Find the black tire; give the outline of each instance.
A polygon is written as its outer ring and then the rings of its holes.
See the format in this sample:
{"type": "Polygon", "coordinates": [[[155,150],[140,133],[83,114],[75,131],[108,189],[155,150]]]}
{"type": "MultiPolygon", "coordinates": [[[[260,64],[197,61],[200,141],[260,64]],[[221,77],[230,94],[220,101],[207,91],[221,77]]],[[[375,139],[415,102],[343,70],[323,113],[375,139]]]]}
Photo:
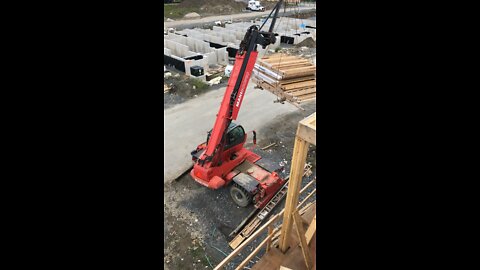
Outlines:
{"type": "Polygon", "coordinates": [[[230,190],[230,194],[232,198],[232,199],[238,206],[243,207],[247,207],[252,201],[252,196],[244,189],[240,186],[235,183],[231,186],[230,190]]]}

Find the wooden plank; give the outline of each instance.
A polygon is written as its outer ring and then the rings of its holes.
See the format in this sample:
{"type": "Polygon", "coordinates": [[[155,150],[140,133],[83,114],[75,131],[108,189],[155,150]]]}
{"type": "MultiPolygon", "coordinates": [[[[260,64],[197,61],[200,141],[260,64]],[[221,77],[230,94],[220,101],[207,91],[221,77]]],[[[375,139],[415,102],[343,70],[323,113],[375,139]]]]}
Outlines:
{"type": "MultiPolygon", "coordinates": [[[[301,74],[298,76],[292,78],[284,79],[280,79],[280,80],[273,77],[271,75],[257,69],[253,70],[256,72],[254,77],[252,78],[256,78],[259,80],[265,81],[270,83],[279,85],[280,86],[287,85],[293,83],[306,81],[313,80],[317,81],[316,80],[315,74],[301,74]]],[[[282,75],[277,75],[281,78],[284,78],[280,76],[282,75]]]]}
{"type": "MultiPolygon", "coordinates": [[[[285,257],[285,255],[275,248],[273,248],[268,253],[263,256],[262,256],[261,260],[256,263],[252,268],[252,270],[277,270],[280,265],[285,257]]],[[[304,266],[303,259],[302,260],[302,266],[304,266]]],[[[300,257],[302,256],[299,253],[300,257]]],[[[294,270],[298,270],[300,269],[296,269],[294,270]]]]}
{"type": "Polygon", "coordinates": [[[270,62],[259,62],[260,65],[271,68],[277,68],[282,66],[286,66],[303,64],[312,65],[312,64],[310,61],[302,59],[286,60],[286,62],[283,58],[282,60],[270,62]]]}
{"type": "Polygon", "coordinates": [[[314,113],[308,117],[300,122],[297,131],[297,137],[299,137],[306,141],[315,145],[316,145],[316,128],[313,128],[313,126],[308,124],[315,123],[316,123],[316,113],[314,113]]]}
{"type": "Polygon", "coordinates": [[[313,80],[311,79],[316,80],[315,76],[309,75],[310,76],[298,77],[290,79],[283,80],[277,81],[282,85],[284,85],[297,82],[304,81],[313,80]]]}
{"type": "Polygon", "coordinates": [[[316,73],[316,68],[308,67],[295,67],[286,69],[278,70],[274,70],[283,77],[282,78],[282,79],[287,78],[293,76],[297,77],[298,76],[305,74],[312,75],[316,73]]]}
{"type": "Polygon", "coordinates": [[[285,64],[282,62],[270,65],[270,68],[277,69],[287,69],[292,68],[296,66],[315,67],[313,64],[307,61],[294,61],[296,62],[291,62],[287,64],[285,64]]]}
{"type": "Polygon", "coordinates": [[[240,270],[244,268],[248,263],[263,247],[273,236],[273,233],[274,233],[279,230],[277,229],[276,228],[273,232],[272,234],[268,234],[266,238],[255,248],[235,270],[240,270]]]}
{"type": "Polygon", "coordinates": [[[301,104],[307,103],[312,101],[316,100],[316,97],[311,98],[302,100],[297,100],[296,103],[301,104]]]}
{"type": "Polygon", "coordinates": [[[313,96],[316,96],[316,88],[309,88],[305,89],[299,90],[296,89],[288,91],[284,91],[288,94],[293,96],[294,97],[300,98],[308,94],[313,94],[313,96]]]}
{"type": "Polygon", "coordinates": [[[249,226],[244,228],[248,230],[245,232],[245,236],[244,234],[238,234],[229,244],[232,249],[234,249],[238,247],[245,239],[249,237],[253,230],[258,227],[259,223],[261,223],[261,220],[256,220],[252,223],[247,224],[247,226],[249,226]]]}
{"type": "Polygon", "coordinates": [[[303,95],[295,96],[295,100],[300,100],[300,101],[305,99],[309,99],[316,96],[316,91],[313,92],[315,93],[308,93],[303,95]]]}
{"type": "MultiPolygon", "coordinates": [[[[316,205],[316,201],[312,202],[311,202],[307,204],[302,208],[297,208],[299,212],[300,215],[304,215],[304,214],[312,209],[314,209],[316,205]]],[[[306,200],[302,201],[303,202],[306,200]]],[[[300,204],[299,205],[300,207],[300,204]]]]}
{"type": "Polygon", "coordinates": [[[237,248],[243,241],[245,238],[240,234],[238,234],[230,243],[229,241],[229,246],[233,249],[237,248]]]}
{"type": "Polygon", "coordinates": [[[260,259],[256,264],[252,266],[252,270],[278,270],[281,265],[296,270],[307,270],[299,243],[298,237],[296,232],[292,232],[291,237],[291,242],[292,248],[287,251],[286,253],[282,253],[280,249],[276,248],[273,248],[260,259]]]}
{"type": "Polygon", "coordinates": [[[307,155],[309,143],[300,137],[296,136],[294,145],[294,149],[293,153],[289,184],[283,218],[283,222],[282,231],[280,238],[280,247],[282,252],[286,252],[289,247],[290,236],[293,222],[292,218],[292,214],[295,210],[298,204],[298,197],[301,185],[301,181],[303,177],[303,172],[307,155]]]}
{"type": "Polygon", "coordinates": [[[309,81],[305,81],[301,82],[293,83],[286,85],[281,86],[282,89],[285,90],[289,90],[297,88],[314,87],[316,86],[316,80],[311,80],[309,81]]]}
{"type": "Polygon", "coordinates": [[[304,203],[311,197],[316,193],[316,189],[315,189],[307,195],[302,201],[302,203],[301,201],[298,205],[299,208],[304,203]]]}
{"type": "Polygon", "coordinates": [[[310,61],[302,59],[295,59],[297,60],[278,61],[280,62],[265,63],[263,64],[267,67],[274,68],[285,67],[295,65],[306,65],[311,66],[313,65],[310,61]]]}
{"type": "Polygon", "coordinates": [[[298,211],[293,212],[293,217],[295,224],[297,235],[300,241],[300,245],[301,247],[307,269],[311,269],[313,265],[312,262],[311,256],[308,247],[307,242],[305,236],[305,232],[303,228],[303,223],[302,225],[300,214],[299,216],[298,211]]]}
{"type": "Polygon", "coordinates": [[[305,65],[301,67],[289,66],[281,68],[280,71],[285,72],[289,71],[290,70],[301,69],[303,70],[316,69],[316,66],[309,64],[310,65],[305,65]]]}
{"type": "Polygon", "coordinates": [[[239,246],[234,250],[221,262],[213,269],[217,270],[221,269],[246,246],[255,239],[259,235],[271,224],[277,220],[277,219],[282,215],[278,214],[274,216],[269,220],[261,227],[256,231],[239,246]]]}
{"type": "Polygon", "coordinates": [[[310,243],[313,238],[313,236],[316,231],[316,214],[315,214],[312,221],[309,226],[305,234],[306,240],[307,242],[307,246],[310,243]]]}
{"type": "Polygon", "coordinates": [[[297,68],[315,68],[316,70],[316,67],[315,67],[310,64],[304,64],[298,63],[300,64],[293,64],[285,66],[275,66],[270,68],[271,70],[280,71],[282,72],[283,71],[292,69],[297,68]]]}
{"type": "Polygon", "coordinates": [[[288,79],[295,78],[300,76],[315,75],[316,73],[316,71],[315,70],[303,71],[299,70],[301,71],[290,72],[283,75],[282,74],[282,79],[288,79]]]}
{"type": "MultiPolygon", "coordinates": [[[[268,235],[272,235],[274,236],[275,232],[274,234],[273,229],[274,231],[273,226],[269,226],[268,229],[268,235]]],[[[268,252],[270,250],[271,246],[271,239],[273,238],[270,238],[269,241],[267,241],[266,251],[264,252],[268,252]]]]}
{"type": "Polygon", "coordinates": [[[292,56],[284,56],[282,57],[278,57],[266,59],[261,59],[262,64],[263,63],[267,63],[272,64],[281,62],[286,61],[290,61],[299,59],[298,57],[292,56]]]}

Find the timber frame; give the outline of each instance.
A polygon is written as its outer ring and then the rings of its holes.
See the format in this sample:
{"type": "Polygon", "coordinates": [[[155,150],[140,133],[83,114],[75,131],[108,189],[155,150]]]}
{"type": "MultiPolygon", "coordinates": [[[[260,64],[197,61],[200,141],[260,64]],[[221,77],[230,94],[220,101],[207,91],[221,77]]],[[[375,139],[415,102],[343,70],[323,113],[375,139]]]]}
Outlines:
{"type": "Polygon", "coordinates": [[[310,144],[316,145],[316,112],[301,121],[298,126],[295,142],[290,175],[289,186],[286,199],[285,210],[283,218],[283,224],[280,237],[280,250],[285,253],[289,247],[290,235],[292,231],[293,217],[294,212],[298,203],[299,195],[302,179],[302,171],[305,165],[308,149],[310,144]]]}

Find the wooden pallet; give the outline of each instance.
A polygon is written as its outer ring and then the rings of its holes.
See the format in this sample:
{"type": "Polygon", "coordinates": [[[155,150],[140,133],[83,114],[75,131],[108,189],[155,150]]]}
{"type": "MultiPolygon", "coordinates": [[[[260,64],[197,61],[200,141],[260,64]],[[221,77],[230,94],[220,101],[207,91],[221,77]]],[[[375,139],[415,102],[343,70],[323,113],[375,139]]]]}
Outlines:
{"type": "Polygon", "coordinates": [[[316,66],[312,64],[309,60],[294,56],[282,54],[275,54],[261,58],[255,66],[253,80],[260,88],[265,89],[275,94],[282,100],[287,101],[296,105],[317,99],[316,98],[316,66]]]}

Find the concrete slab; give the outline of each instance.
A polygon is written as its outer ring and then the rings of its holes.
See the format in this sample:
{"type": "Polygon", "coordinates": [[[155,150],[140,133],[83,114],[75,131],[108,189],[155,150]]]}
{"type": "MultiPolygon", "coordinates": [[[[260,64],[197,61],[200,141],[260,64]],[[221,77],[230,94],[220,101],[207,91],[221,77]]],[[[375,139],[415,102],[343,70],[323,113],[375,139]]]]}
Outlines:
{"type": "MultiPolygon", "coordinates": [[[[192,165],[190,152],[195,149],[197,145],[205,141],[207,133],[213,126],[225,89],[219,89],[193,99],[168,109],[164,111],[164,184],[172,181],[184,172],[192,165]]],[[[299,109],[289,103],[281,104],[272,102],[277,98],[272,94],[266,90],[253,89],[254,84],[250,83],[247,89],[236,123],[240,124],[245,128],[246,132],[259,129],[277,116],[298,110],[299,109]]],[[[251,132],[247,140],[251,142],[251,132]]],[[[257,134],[258,140],[262,134],[257,134]]]]}

